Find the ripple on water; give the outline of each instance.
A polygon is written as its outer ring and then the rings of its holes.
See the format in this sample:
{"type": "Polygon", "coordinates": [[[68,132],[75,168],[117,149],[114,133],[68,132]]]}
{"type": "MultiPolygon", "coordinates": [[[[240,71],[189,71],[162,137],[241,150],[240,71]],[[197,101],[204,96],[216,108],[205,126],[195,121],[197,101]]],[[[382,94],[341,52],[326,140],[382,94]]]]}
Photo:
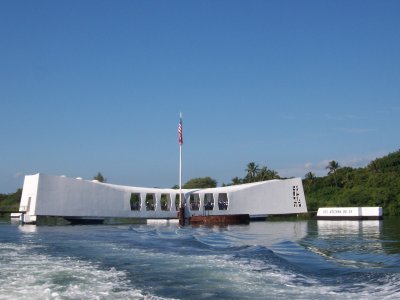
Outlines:
{"type": "Polygon", "coordinates": [[[29,299],[56,299],[165,299],[160,297],[179,299],[330,299],[378,298],[395,298],[400,295],[399,286],[400,279],[398,269],[392,270],[355,263],[381,260],[393,266],[398,265],[398,255],[391,255],[380,250],[375,243],[368,242],[351,253],[350,240],[321,240],[319,236],[311,235],[304,239],[303,232],[307,229],[288,222],[280,224],[261,223],[244,227],[214,228],[183,228],[175,226],[100,226],[39,228],[35,234],[24,233],[19,242],[0,243],[0,297],[29,299]],[[329,243],[341,250],[333,252],[329,243]],[[379,250],[369,254],[363,250],[373,249],[379,250]]]}
{"type": "Polygon", "coordinates": [[[73,258],[64,258],[54,257],[37,253],[37,246],[35,249],[25,245],[5,244],[1,244],[0,252],[2,257],[7,259],[1,263],[0,292],[0,299],[163,299],[156,296],[147,294],[140,290],[133,287],[125,272],[117,270],[112,267],[108,269],[104,269],[100,266],[87,261],[78,260],[73,258]]]}

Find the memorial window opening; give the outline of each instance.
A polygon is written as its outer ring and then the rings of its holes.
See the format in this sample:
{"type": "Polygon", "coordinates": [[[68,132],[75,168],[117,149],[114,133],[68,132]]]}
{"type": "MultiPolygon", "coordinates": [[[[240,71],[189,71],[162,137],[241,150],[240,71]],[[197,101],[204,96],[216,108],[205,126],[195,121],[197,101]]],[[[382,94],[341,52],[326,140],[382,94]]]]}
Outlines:
{"type": "Polygon", "coordinates": [[[138,193],[131,193],[130,200],[130,206],[132,211],[139,211],[141,207],[140,194],[138,193]]]}
{"type": "Polygon", "coordinates": [[[218,206],[219,210],[227,210],[228,208],[229,203],[227,194],[225,193],[220,193],[218,196],[218,206]]]}

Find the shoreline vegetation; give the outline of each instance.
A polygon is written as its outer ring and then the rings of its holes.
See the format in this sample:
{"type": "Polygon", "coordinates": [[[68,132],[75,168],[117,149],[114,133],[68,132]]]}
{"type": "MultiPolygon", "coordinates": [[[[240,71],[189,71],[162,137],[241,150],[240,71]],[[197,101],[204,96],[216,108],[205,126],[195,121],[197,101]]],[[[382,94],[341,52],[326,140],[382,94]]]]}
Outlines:
{"type": "MultiPolygon", "coordinates": [[[[356,168],[345,166],[341,166],[339,162],[333,160],[326,166],[327,172],[327,176],[317,177],[313,172],[308,172],[303,179],[303,184],[307,205],[308,211],[311,212],[317,211],[319,207],[379,206],[383,207],[384,216],[400,216],[400,149],[385,156],[376,159],[370,162],[366,167],[356,168]]],[[[250,162],[245,170],[246,174],[244,178],[234,177],[231,183],[222,185],[233,185],[281,178],[276,171],[269,169],[265,166],[258,166],[255,162],[250,162]]],[[[22,193],[22,189],[18,189],[16,192],[9,194],[0,194],[0,213],[14,212],[18,211],[22,193]]],[[[186,188],[204,188],[217,186],[217,181],[208,176],[203,178],[194,178],[188,181],[183,187],[186,188]]],[[[105,182],[106,180],[100,172],[93,178],[105,182]]]]}
{"type": "Polygon", "coordinates": [[[359,168],[341,167],[339,163],[335,161],[331,161],[327,167],[328,175],[321,177],[317,177],[312,173],[307,173],[303,181],[308,210],[314,211],[321,207],[346,207],[369,206],[378,206],[383,207],[383,213],[387,216],[400,216],[400,149],[394,152],[372,161],[365,167],[359,168]]]}

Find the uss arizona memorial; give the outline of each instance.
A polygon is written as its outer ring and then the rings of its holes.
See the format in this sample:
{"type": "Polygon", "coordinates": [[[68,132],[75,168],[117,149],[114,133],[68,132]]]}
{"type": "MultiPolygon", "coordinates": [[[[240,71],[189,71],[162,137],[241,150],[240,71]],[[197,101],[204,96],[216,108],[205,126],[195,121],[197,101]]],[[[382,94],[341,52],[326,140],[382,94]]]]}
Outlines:
{"type": "MultiPolygon", "coordinates": [[[[159,219],[177,219],[177,213],[181,204],[179,200],[179,190],[124,186],[106,183],[101,183],[95,180],[84,180],[80,178],[39,174],[25,176],[22,195],[20,204],[21,220],[26,223],[34,223],[41,217],[62,217],[68,220],[75,219],[128,218],[159,219]]],[[[203,189],[182,189],[182,198],[185,208],[185,215],[190,216],[208,215],[212,216],[225,215],[248,214],[252,219],[274,215],[307,213],[307,207],[301,178],[293,178],[265,181],[231,186],[203,189]]]]}

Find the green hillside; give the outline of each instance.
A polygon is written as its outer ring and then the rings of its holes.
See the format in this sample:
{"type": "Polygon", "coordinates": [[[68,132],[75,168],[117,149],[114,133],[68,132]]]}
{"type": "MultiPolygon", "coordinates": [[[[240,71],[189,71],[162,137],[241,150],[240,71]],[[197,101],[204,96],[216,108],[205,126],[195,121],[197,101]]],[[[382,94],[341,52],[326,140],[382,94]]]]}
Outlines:
{"type": "Polygon", "coordinates": [[[311,173],[306,174],[306,178],[303,182],[309,211],[316,211],[319,207],[334,206],[382,206],[385,215],[400,215],[400,150],[373,161],[366,167],[362,168],[339,167],[334,170],[330,169],[330,174],[324,177],[316,177],[311,173]]]}
{"type": "Polygon", "coordinates": [[[22,193],[22,189],[18,189],[15,193],[7,194],[0,194],[0,212],[3,211],[9,211],[16,212],[19,210],[19,206],[22,193]]]}

